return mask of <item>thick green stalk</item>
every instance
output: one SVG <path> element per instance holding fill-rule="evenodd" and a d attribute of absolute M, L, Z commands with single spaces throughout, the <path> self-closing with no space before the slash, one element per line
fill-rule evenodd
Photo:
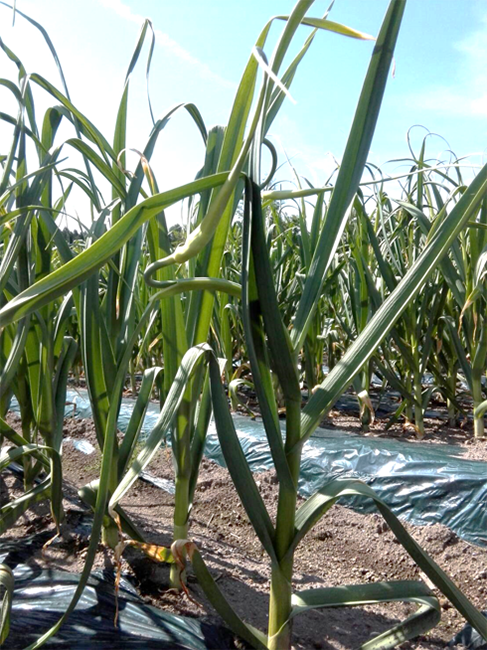
<path fill-rule="evenodd" d="M 187 539 L 190 504 L 190 493 L 191 459 L 190 452 L 192 419 L 191 414 L 191 384 L 186 390 L 183 400 L 179 408 L 173 435 L 173 454 L 177 469 L 175 473 L 175 506 L 173 519 L 174 525 L 173 541 Z M 181 589 L 180 573 L 176 566 L 172 566 L 170 573 L 171 587 Z"/>
<path fill-rule="evenodd" d="M 288 650 L 291 646 L 291 625 L 289 618 L 291 610 L 293 559 L 291 558 L 284 561 L 279 566 L 272 566 L 269 613 L 268 642 L 269 650 Z"/>
<path fill-rule="evenodd" d="M 109 548 L 114 549 L 117 545 L 119 541 L 119 533 L 118 528 L 115 522 L 112 518 L 107 515 L 103 518 L 102 532 L 101 539 L 103 544 Z"/>
<path fill-rule="evenodd" d="M 275 545 L 278 564 L 273 563 L 271 571 L 271 584 L 269 608 L 268 644 L 270 650 L 288 650 L 291 644 L 291 634 L 292 630 L 290 621 L 292 589 L 293 555 L 287 553 L 295 535 L 295 520 L 297 497 L 297 487 L 300 469 L 301 449 L 298 443 L 300 436 L 300 403 L 292 401 L 286 404 L 286 451 L 291 450 L 286 456 L 289 468 L 294 484 L 292 488 L 283 482 L 280 482 L 276 523 L 276 538 Z"/>
<path fill-rule="evenodd" d="M 484 414 L 476 415 L 475 411 L 483 400 L 482 391 L 482 376 L 484 371 L 487 354 L 487 323 L 483 321 L 481 328 L 481 332 L 474 358 L 472 364 L 472 384 L 471 388 L 472 392 L 474 415 L 474 438 L 483 438 L 485 435 L 484 418 Z"/>
<path fill-rule="evenodd" d="M 472 372 L 472 392 L 474 412 L 483 400 L 482 398 L 481 385 L 481 373 L 479 376 L 475 376 Z M 479 416 L 474 415 L 474 438 L 483 438 L 485 435 L 484 418 L 483 414 Z"/>
<path fill-rule="evenodd" d="M 419 438 L 423 438 L 425 434 L 422 403 L 422 376 L 420 370 L 420 359 L 418 341 L 414 335 L 412 338 L 412 355 L 415 363 L 414 366 L 413 378 L 414 400 L 414 417 L 416 429 Z"/>
<path fill-rule="evenodd" d="M 408 422 L 413 422 L 413 406 L 409 399 L 407 399 L 407 403 L 405 409 L 405 417 Z M 412 387 L 413 382 L 409 370 L 407 373 L 405 380 L 405 385 L 407 390 L 410 395 L 413 391 L 413 385 Z"/>
<path fill-rule="evenodd" d="M 304 344 L 304 367 L 307 387 L 310 395 L 315 385 L 318 383 L 315 371 L 315 368 L 314 364 L 315 358 L 313 354 L 312 340 L 311 337 L 307 337 Z"/>
<path fill-rule="evenodd" d="M 363 432 L 370 432 L 370 425 L 372 422 L 372 412 L 370 406 L 369 407 L 370 402 L 362 401 L 361 406 L 361 427 Z M 371 378 L 370 363 L 368 363 L 364 368 L 361 374 L 361 383 L 363 388 L 368 394 L 370 390 Z"/>
<path fill-rule="evenodd" d="M 456 419 L 457 409 L 455 405 L 449 397 L 447 400 L 448 416 L 449 426 L 452 427 L 456 426 Z M 447 382 L 453 395 L 456 393 L 457 377 L 457 370 L 453 363 L 451 364 L 449 376 L 447 378 Z"/>
<path fill-rule="evenodd" d="M 194 406 L 192 396 L 193 383 L 191 381 L 185 390 L 184 396 L 179 408 L 172 437 L 173 456 L 176 468 L 175 475 L 175 506 L 173 518 L 174 525 L 173 534 L 173 541 L 187 539 L 190 508 L 191 504 L 190 485 L 192 468 L 191 457 L 191 440 L 193 428 L 193 412 Z M 179 570 L 175 564 L 170 571 L 170 579 L 171 587 L 181 590 L 181 578 Z"/>
<path fill-rule="evenodd" d="M 190 477 L 185 475 L 181 472 L 177 472 L 175 482 L 175 502 L 173 522 L 174 522 L 173 533 L 173 541 L 188 539 L 188 528 L 190 504 Z M 179 567 L 173 564 L 170 569 L 170 584 L 172 588 L 181 589 L 181 573 Z"/>
<path fill-rule="evenodd" d="M 414 414 L 415 424 L 417 432 L 419 438 L 423 438 L 425 434 L 422 403 L 422 382 L 421 373 L 415 369 L 414 376 L 414 396 L 415 400 L 414 405 Z"/>
<path fill-rule="evenodd" d="M 118 527 L 114 519 L 106 513 L 103 519 L 101 535 L 102 543 L 114 550 L 119 541 L 119 532 Z M 109 493 L 112 494 L 118 485 L 118 449 L 115 444 L 111 458 L 111 466 L 109 482 Z M 105 434 L 105 439 L 110 436 L 107 431 Z"/>
<path fill-rule="evenodd" d="M 189 478 L 182 476 L 178 476 L 176 480 L 175 507 L 174 522 L 174 540 L 183 539 L 187 539 L 188 523 L 188 511 L 190 502 L 189 495 Z"/>

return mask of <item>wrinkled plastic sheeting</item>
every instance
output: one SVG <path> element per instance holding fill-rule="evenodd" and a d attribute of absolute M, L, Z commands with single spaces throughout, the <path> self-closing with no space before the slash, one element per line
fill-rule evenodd
<path fill-rule="evenodd" d="M 334 430 L 318 429 L 303 448 L 299 491 L 304 496 L 311 496 L 333 478 L 342 477 L 356 478 L 368 483 L 401 519 L 417 525 L 440 523 L 448 527 L 465 540 L 481 546 L 487 546 L 487 463 L 461 459 L 462 450 L 451 445 L 412 443 L 385 438 L 381 439 Z M 253 472 L 265 471 L 274 467 L 262 422 L 234 414 L 233 419 L 244 453 Z M 66 417 L 73 413 L 73 405 L 76 417 L 92 417 L 86 391 L 68 391 Z M 225 465 L 213 421 L 209 428 L 204 455 L 220 464 Z M 370 499 L 359 497 L 348 497 L 339 502 L 362 512 L 375 512 L 375 507 Z M 142 436 L 147 436 L 157 421 L 160 410 L 158 405 L 150 403 L 142 428 Z M 122 400 L 118 423 L 120 430 L 126 430 L 135 400 Z"/>
<path fill-rule="evenodd" d="M 317 436 L 310 439 L 303 449 L 303 466 L 300 484 L 305 494 L 310 495 L 323 485 L 322 475 L 359 478 L 369 484 L 382 499 L 391 507 L 395 514 L 405 520 L 418 525 L 440 523 L 450 528 L 460 537 L 475 544 L 487 546 L 487 462 L 463 459 L 459 454 L 459 450 L 452 445 L 412 443 L 366 437 L 335 432 L 319 431 Z M 368 512 L 376 510 L 371 501 L 355 498 L 349 503 Z"/>
<path fill-rule="evenodd" d="M 487 650 L 487 641 L 483 639 L 478 631 L 473 628 L 469 623 L 449 642 L 448 647 L 451 648 L 455 648 L 459 646 L 465 647 L 468 650 Z M 487 619 L 487 610 L 485 610 L 481 612 Z"/>
<path fill-rule="evenodd" d="M 92 411 L 87 390 L 82 388 L 77 389 L 69 389 L 66 394 L 65 408 L 64 417 L 74 417 L 82 419 L 92 417 Z M 150 402 L 141 428 L 141 433 L 142 437 L 146 437 L 155 425 L 160 413 L 160 406 L 156 403 Z M 132 414 L 135 403 L 135 399 L 123 399 L 121 404 L 117 423 L 118 427 L 122 432 L 126 431 Z M 9 409 L 18 414 L 20 411 L 18 401 L 13 396 L 10 404 Z"/>
<path fill-rule="evenodd" d="M 299 491 L 305 497 L 311 496 L 332 479 L 340 477 L 357 478 L 371 486 L 379 497 L 402 519 L 417 525 L 440 523 L 450 528 L 461 538 L 478 545 L 487 546 L 487 462 L 465 460 L 458 455 L 461 451 L 451 445 L 414 443 L 361 436 L 341 431 L 318 429 L 303 447 Z M 241 416 L 235 416 L 234 420 L 244 452 L 253 471 L 266 471 L 273 466 L 267 439 L 261 423 Z M 377 512 L 372 500 L 361 497 L 348 497 L 338 502 L 362 512 Z M 223 465 L 223 461 L 216 433 L 209 431 L 205 454 Z"/>
<path fill-rule="evenodd" d="M 145 604 L 128 581 L 123 577 L 120 586 L 118 627 L 113 626 L 116 603 L 112 576 L 105 578 L 101 573 L 93 572 L 76 608 L 59 631 L 44 647 L 49 648 L 67 647 L 71 650 L 81 650 L 101 648 L 134 648 L 176 650 L 190 649 L 195 650 L 234 648 L 232 634 L 224 628 L 196 619 L 174 615 Z M 3 562 L 9 565 L 14 570 L 15 584 L 11 616 L 10 634 L 6 642 L 7 648 L 24 648 L 31 644 L 58 621 L 68 607 L 81 575 L 58 570 L 41 570 L 38 566 L 15 562 L 19 544 L 17 539 L 10 553 L 5 552 L 9 547 L 4 542 L 0 548 Z M 26 546 L 23 550 L 28 554 L 29 550 Z"/>
<path fill-rule="evenodd" d="M 65 418 L 73 415 L 79 418 L 92 418 L 92 412 L 86 389 L 78 389 L 76 390 L 68 390 L 66 397 Z M 142 437 L 146 437 L 155 425 L 160 413 L 160 409 L 159 404 L 150 402 L 142 425 L 141 432 Z M 121 431 L 126 431 L 134 408 L 135 399 L 123 399 L 121 405 L 117 422 L 118 426 Z"/>

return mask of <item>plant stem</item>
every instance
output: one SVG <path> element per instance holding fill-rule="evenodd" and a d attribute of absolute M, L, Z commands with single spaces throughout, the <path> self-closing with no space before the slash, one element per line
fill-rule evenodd
<path fill-rule="evenodd" d="M 189 494 L 189 477 L 177 475 L 175 482 L 175 502 L 173 536 L 173 541 L 187 539 L 188 531 Z M 170 572 L 170 583 L 172 588 L 181 589 L 181 576 L 179 568 L 175 565 L 171 565 Z"/>
<path fill-rule="evenodd" d="M 130 381 L 132 395 L 134 398 L 137 394 L 137 387 L 136 378 L 135 373 L 136 375 L 136 370 L 135 365 L 133 359 L 131 359 L 129 363 L 129 367 Z"/>
<path fill-rule="evenodd" d="M 361 410 L 361 427 L 363 432 L 366 433 L 370 431 L 370 425 L 372 421 L 372 413 L 367 403 L 363 403 Z M 368 363 L 364 368 L 362 372 L 362 387 L 369 392 L 370 390 L 370 364 Z"/>
<path fill-rule="evenodd" d="M 449 422 L 449 426 L 452 427 L 456 426 L 456 408 L 453 402 L 448 398 L 447 401 L 448 414 Z M 457 379 L 457 371 L 454 366 L 450 371 L 450 376 L 447 380 L 450 385 L 450 389 L 454 395 L 456 391 Z"/>
<path fill-rule="evenodd" d="M 291 625 L 288 621 L 291 611 L 292 581 L 293 560 L 292 559 L 280 565 L 272 567 L 272 571 L 270 595 L 268 644 L 269 650 L 289 650 L 291 643 Z"/>
<path fill-rule="evenodd" d="M 107 515 L 103 518 L 102 535 L 102 543 L 106 546 L 114 550 L 119 541 L 119 533 L 118 528 L 115 522 L 112 518 Z"/>
<path fill-rule="evenodd" d="M 417 434 L 419 438 L 423 438 L 425 434 L 423 415 L 422 398 L 422 375 L 420 371 L 420 358 L 418 340 L 414 334 L 411 338 L 411 342 L 412 354 L 414 361 L 413 386 L 414 390 L 414 418 Z"/>
<path fill-rule="evenodd" d="M 413 422 L 413 406 L 408 397 L 407 402 L 405 409 L 405 419 L 409 422 Z M 406 389 L 411 393 L 412 387 L 412 381 L 411 376 L 408 371 L 405 380 Z"/>
<path fill-rule="evenodd" d="M 482 320 L 480 336 L 477 347 L 472 362 L 472 387 L 471 385 L 474 412 L 483 400 L 482 393 L 482 385 L 481 381 L 487 354 L 487 322 Z M 474 416 L 474 438 L 483 438 L 485 434 L 484 423 L 484 415 Z"/>
<path fill-rule="evenodd" d="M 415 423 L 417 430 L 417 434 L 419 438 L 423 438 L 425 434 L 422 403 L 422 386 L 421 377 L 419 373 L 415 372 L 414 381 L 414 395 L 415 399 L 414 406 L 414 413 Z"/>
<path fill-rule="evenodd" d="M 473 407 L 474 411 L 479 404 L 483 401 L 482 395 L 481 374 L 472 372 L 472 387 Z M 485 435 L 484 418 L 484 414 L 478 416 L 474 416 L 474 438 L 483 438 Z"/>
<path fill-rule="evenodd" d="M 108 514 L 103 518 L 102 531 L 102 543 L 103 543 L 110 548 L 115 549 L 119 541 L 119 532 L 118 527 L 114 520 Z M 118 448 L 115 441 L 114 449 L 112 459 L 111 469 L 109 481 L 109 493 L 112 494 L 115 490 L 118 484 Z"/>
<path fill-rule="evenodd" d="M 286 412 L 287 427 L 286 444 L 287 449 L 295 448 L 287 457 L 288 463 L 294 483 L 294 489 L 290 490 L 281 483 L 279 489 L 278 506 L 276 522 L 276 553 L 279 563 L 271 568 L 271 585 L 269 609 L 268 645 L 270 650 L 286 650 L 290 647 L 292 627 L 289 619 L 291 612 L 293 557 L 286 557 L 288 549 L 293 539 L 295 532 L 295 519 L 297 496 L 297 488 L 300 466 L 301 448 L 293 444 L 299 440 L 300 430 L 300 403 L 288 402 Z"/>

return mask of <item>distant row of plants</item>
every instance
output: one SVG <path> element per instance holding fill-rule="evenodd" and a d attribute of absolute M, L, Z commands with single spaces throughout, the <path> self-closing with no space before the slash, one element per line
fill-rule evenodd
<path fill-rule="evenodd" d="M 298 543 L 341 496 L 358 494 L 373 499 L 399 540 L 430 579 L 487 639 L 487 622 L 448 577 L 411 538 L 388 507 L 360 480 L 334 480 L 297 509 L 297 489 L 302 447 L 336 400 L 353 383 L 362 402 L 364 426 L 370 418 L 369 386 L 373 369 L 404 398 L 400 407 L 422 435 L 424 410 L 433 392 L 444 395 L 453 418 L 464 408 L 457 381 L 465 381 L 473 401 L 475 436 L 483 435 L 487 333 L 486 312 L 487 166 L 466 186 L 459 167 L 436 169 L 426 159 L 424 145 L 403 182 L 403 195 L 394 201 L 378 168 L 373 185 L 361 185 L 405 4 L 404 0 L 391 1 L 374 49 L 346 149 L 335 177 L 321 188 L 276 189 L 277 155 L 267 135 L 301 62 L 321 30 L 361 39 L 370 37 L 327 19 L 306 16 L 313 2 L 300 0 L 290 15 L 278 18 L 284 29 L 268 62 L 264 51 L 272 19 L 261 32 L 243 74 L 226 126 L 207 130 L 202 116 L 194 104 L 180 104 L 156 120 L 135 170 L 126 170 L 127 109 L 131 76 L 147 39 L 153 40 L 151 23 L 145 22 L 128 68 L 112 140 L 108 140 L 72 103 L 55 49 L 42 27 L 17 11 L 42 32 L 61 73 L 59 88 L 38 74 L 28 74 L 17 56 L 0 40 L 3 53 L 19 68 L 18 85 L 1 78 L 0 84 L 18 103 L 18 115 L 0 114 L 12 130 L 12 146 L 1 159 L 0 204 L 0 432 L 6 444 L 0 458 L 2 471 L 14 460 L 24 467 L 24 494 L 0 508 L 0 533 L 41 500 L 48 500 L 58 530 L 63 523 L 62 432 L 68 377 L 83 371 L 102 459 L 99 479 L 80 489 L 80 496 L 93 509 L 94 519 L 84 568 L 72 603 L 58 623 L 39 637 L 37 648 L 54 635 L 76 605 L 89 577 L 100 538 L 120 555 L 126 543 L 148 542 L 119 503 L 170 433 L 175 472 L 174 545 L 159 555 L 172 565 L 172 586 L 186 590 L 180 575 L 189 558 L 203 590 L 228 625 L 255 648 L 289 648 L 293 617 L 306 609 L 404 599 L 420 604 L 418 612 L 394 629 L 365 644 L 363 648 L 390 648 L 431 628 L 441 617 L 437 597 L 421 582 L 384 583 L 292 592 L 293 556 Z M 223 596 L 191 539 L 190 517 L 207 430 L 212 412 L 229 473 L 272 567 L 268 630 L 265 634 L 243 621 Z M 263 502 L 237 439 L 221 374 L 234 397 L 240 381 L 253 384 L 279 482 L 277 517 L 273 522 Z M 161 193 L 150 160 L 163 129 L 177 110 L 186 112 L 206 146 L 206 155 L 196 180 Z M 58 227 L 74 187 L 88 198 L 92 220 L 83 236 L 75 237 Z M 124 440 L 117 440 L 117 418 L 126 381 L 140 373 L 137 400 Z M 163 210 L 186 198 L 189 208 L 189 233 L 169 231 Z M 161 410 L 158 422 L 145 442 L 140 440 L 141 424 L 154 390 L 159 395 Z M 8 611 L 14 586 L 6 567 L 2 637 L 8 633 Z M 4 419 L 14 396 L 21 409 L 21 432 L 14 431 Z M 297 54 L 282 68 L 290 44 L 301 34 L 300 25 L 311 28 Z M 41 119 L 35 110 L 34 93 L 40 89 L 54 100 Z M 262 179 L 261 156 L 264 146 L 272 153 L 272 173 Z M 73 136 L 59 143 L 58 129 L 66 121 Z M 76 167 L 63 159 L 74 150 L 84 163 Z M 285 413 L 285 434 L 281 433 L 278 407 Z M 433 386 L 422 386 L 425 372 L 433 376 Z M 302 386 L 309 390 L 307 405 L 302 409 Z M 291 219 L 289 201 L 297 206 Z"/>

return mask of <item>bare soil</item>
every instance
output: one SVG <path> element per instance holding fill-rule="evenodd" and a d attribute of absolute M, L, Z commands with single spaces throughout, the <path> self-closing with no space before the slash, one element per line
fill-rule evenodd
<path fill-rule="evenodd" d="M 270 570 L 269 563 L 234 489 L 226 469 L 204 458 L 191 517 L 190 537 L 195 542 L 222 590 L 243 618 L 261 629 L 266 629 Z M 294 589 L 391 580 L 419 579 L 420 572 L 379 515 L 363 515 L 336 504 L 296 549 Z M 88 538 L 76 528 L 86 508 L 77 496 L 77 489 L 99 476 L 100 457 L 91 420 L 65 420 L 63 456 L 66 519 L 62 536 L 43 551 L 41 546 L 30 560 L 40 565 L 76 572 L 81 570 Z M 410 604 L 396 604 L 327 610 L 303 614 L 295 619 L 293 645 L 297 649 L 349 650 L 358 647 L 369 638 L 393 626 L 416 609 Z M 464 542 L 442 525 L 416 527 L 406 524 L 408 531 L 449 575 L 479 609 L 487 609 L 487 550 Z M 127 549 L 123 569 L 133 577 L 145 601 L 178 614 L 218 621 L 217 616 L 189 570 L 188 586 L 198 606 L 186 597 L 168 589 L 168 567 L 161 564 L 155 564 L 134 549 Z M 167 546 L 171 543 L 174 496 L 139 479 L 122 503 L 149 542 Z M 442 609 L 442 621 L 431 633 L 400 647 L 420 650 L 445 648 L 450 640 L 466 623 L 444 597 L 438 594 Z M 423 442 L 457 444 L 467 458 L 487 461 L 487 442 L 471 442 L 471 434 L 460 429 L 444 430 L 440 438 L 434 424 L 430 424 L 428 434 Z M 3 537 L 19 539 L 40 531 L 55 532 L 46 503 L 28 511 Z M 254 476 L 271 517 L 275 516 L 277 489 L 275 474 L 270 471 Z M 170 480 L 174 479 L 170 450 L 162 448 L 148 469 L 152 475 Z M 0 502 L 22 494 L 22 484 L 12 474 L 4 473 L 0 479 Z M 339 429 L 356 430 L 359 426 L 353 417 L 332 413 L 333 423 Z M 414 444 L 415 438 L 401 428 L 386 432 L 378 423 L 373 426 L 369 435 L 400 435 Z M 113 568 L 112 552 L 100 545 L 95 567 Z M 74 440 L 89 440 L 96 450 L 86 455 L 74 446 Z M 10 426 L 18 427 L 19 419 L 9 414 Z"/>

